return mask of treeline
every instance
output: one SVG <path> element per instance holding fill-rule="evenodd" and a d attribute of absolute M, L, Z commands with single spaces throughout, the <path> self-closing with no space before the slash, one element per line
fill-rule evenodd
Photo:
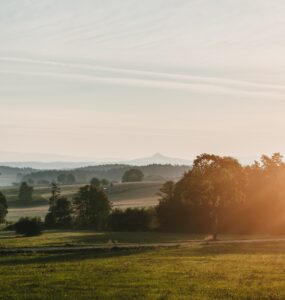
<path fill-rule="evenodd" d="M 7 186 L 11 185 L 16 182 L 19 182 L 25 175 L 30 174 L 34 171 L 32 168 L 18 168 L 14 167 L 0 166 L 0 186 Z"/>
<path fill-rule="evenodd" d="M 46 184 L 56 181 L 60 183 L 65 183 L 67 184 L 72 183 L 72 178 L 77 183 L 88 183 L 92 178 L 96 177 L 100 179 L 106 179 L 112 182 L 117 182 L 121 181 L 125 172 L 132 168 L 140 170 L 144 175 L 144 181 L 155 181 L 176 180 L 181 177 L 184 173 L 191 168 L 187 166 L 159 165 L 157 164 L 145 166 L 138 166 L 134 167 L 128 165 L 112 164 L 110 165 L 92 166 L 80 168 L 72 170 L 65 171 L 59 170 L 45 170 L 29 173 L 31 174 L 26 174 L 22 177 L 22 181 L 37 185 Z M 63 182 L 59 182 L 63 180 Z"/>
<path fill-rule="evenodd" d="M 83 229 L 125 231 L 140 231 L 151 230 L 157 228 L 155 209 L 150 209 L 138 208 L 122 210 L 116 209 L 112 210 L 112 204 L 107 197 L 105 185 L 109 182 L 93 178 L 88 185 L 81 187 L 73 197 L 71 201 L 66 197 L 61 194 L 60 186 L 56 183 L 52 183 L 51 191 L 51 195 L 49 199 L 49 210 L 44 220 L 37 218 L 22 218 L 14 224 L 10 224 L 5 228 L 8 230 L 15 230 L 17 233 L 29 236 L 39 234 L 44 229 Z M 32 200 L 32 196 L 33 188 L 24 182 L 20 185 L 19 196 L 23 202 L 27 203 Z M 4 195 L 0 192 L 0 219 L 0 223 L 4 223 L 8 210 L 7 201 Z"/>
<path fill-rule="evenodd" d="M 109 200 L 99 180 L 94 178 L 89 184 L 80 188 L 71 201 L 61 195 L 60 189 L 57 184 L 52 184 L 52 192 L 49 201 L 49 211 L 45 219 L 44 224 L 45 228 L 72 228 L 83 229 L 106 230 L 125 230 L 129 231 L 144 230 L 148 230 L 154 228 L 152 223 L 155 217 L 155 209 L 139 209 L 139 208 L 123 210 L 118 209 L 112 210 L 112 204 Z"/>
<path fill-rule="evenodd" d="M 160 190 L 160 198 L 159 203 L 155 208 L 149 209 L 140 208 L 123 210 L 117 209 L 113 210 L 109 200 L 100 181 L 93 179 L 91 183 L 81 188 L 71 201 L 62 196 L 57 185 L 53 183 L 49 212 L 45 220 L 45 228 L 91 228 L 97 230 L 131 231 L 138 230 L 157 230 L 212 234 L 215 239 L 219 233 L 233 233 L 242 234 L 263 233 L 276 234 L 285 233 L 285 165 L 280 154 L 276 153 L 270 157 L 263 155 L 260 161 L 248 166 L 242 166 L 235 158 L 204 154 L 196 158 L 191 169 L 177 182 L 167 181 Z"/>

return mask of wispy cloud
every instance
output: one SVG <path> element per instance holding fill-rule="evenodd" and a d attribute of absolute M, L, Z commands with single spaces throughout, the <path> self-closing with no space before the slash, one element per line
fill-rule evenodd
<path fill-rule="evenodd" d="M 119 68 L 115 68 L 82 64 L 78 64 L 45 60 L 37 60 L 18 58 L 14 58 L 0 57 L 0 62 L 11 62 L 20 64 L 16 71 L 10 71 L 8 66 L 5 70 L 0 70 L 0 73 L 9 75 L 53 77 L 67 79 L 73 81 L 94 82 L 113 85 L 136 86 L 148 88 L 187 90 L 194 93 L 232 95 L 246 97 L 263 97 L 284 98 L 285 94 L 285 86 L 276 84 L 271 84 L 254 82 L 206 76 L 197 76 L 172 73 L 168 73 Z M 48 68 L 44 71 L 20 71 L 24 69 L 29 69 L 30 65 L 40 66 L 42 70 L 42 66 L 54 67 L 52 69 Z"/>
<path fill-rule="evenodd" d="M 161 151 L 160 147 L 171 147 L 173 154 L 177 151 L 220 149 L 253 153 L 260 146 L 267 147 L 264 151 L 285 149 L 282 142 L 284 138 L 285 88 L 284 66 L 285 2 L 281 0 L 270 1 L 266 0 L 213 1 L 209 0 L 143 0 L 106 1 L 96 0 L 36 0 L 13 0 L 1 2 L 0 19 L 0 130 L 2 139 L 13 148 L 25 147 L 27 152 L 36 148 L 43 152 L 48 148 L 52 153 L 54 145 L 74 154 L 97 151 L 100 156 L 114 156 L 113 150 L 122 156 L 125 151 L 137 151 L 144 148 L 147 153 Z M 89 131 L 94 135 L 94 139 L 89 137 Z M 24 147 L 21 140 L 26 140 Z M 95 137 L 100 138 L 99 144 Z"/>

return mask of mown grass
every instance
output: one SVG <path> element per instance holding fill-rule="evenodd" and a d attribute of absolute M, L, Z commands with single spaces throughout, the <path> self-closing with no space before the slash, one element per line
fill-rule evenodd
<path fill-rule="evenodd" d="M 51 230 L 49 231 L 45 231 L 42 235 L 33 237 L 23 237 L 12 232 L 0 231 L 0 248 L 27 247 L 58 246 L 75 245 L 92 245 L 110 243 L 111 241 L 114 243 L 160 243 L 177 242 L 195 239 L 203 239 L 205 235 L 197 235 L 178 233 L 145 232 L 103 232 L 85 231 Z"/>
<path fill-rule="evenodd" d="M 99 254 L 85 253 L 42 255 L 21 255 L 0 257 L 0 299 L 285 299 L 285 242 L 280 243 L 197 245 L 186 248 L 156 249 L 145 251 L 134 251 L 108 252 Z"/>
<path fill-rule="evenodd" d="M 67 246 L 74 246 L 89 245 L 104 244 L 112 242 L 113 243 L 133 243 L 138 244 L 161 243 L 176 243 L 187 242 L 193 240 L 203 240 L 207 236 L 204 234 L 174 233 L 160 232 L 98 232 L 87 230 L 83 231 L 67 230 L 47 230 L 49 231 L 44 231 L 42 235 L 33 237 L 24 237 L 13 232 L 0 231 L 0 248 L 27 247 Z M 258 235 L 220 235 L 218 239 L 223 240 L 248 239 L 269 238 L 274 238 L 274 236 Z M 280 238 L 284 236 L 276 236 L 276 238 Z"/>

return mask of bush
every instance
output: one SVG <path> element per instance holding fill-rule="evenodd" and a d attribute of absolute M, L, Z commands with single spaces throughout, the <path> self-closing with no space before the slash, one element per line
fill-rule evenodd
<path fill-rule="evenodd" d="M 42 222 L 40 218 L 31 218 L 25 217 L 27 218 L 21 218 L 14 226 L 16 233 L 21 234 L 27 236 L 33 236 L 40 235 L 42 232 Z"/>
<path fill-rule="evenodd" d="M 17 223 L 7 222 L 7 224 L 4 228 L 3 230 L 6 231 L 15 231 L 15 224 Z"/>

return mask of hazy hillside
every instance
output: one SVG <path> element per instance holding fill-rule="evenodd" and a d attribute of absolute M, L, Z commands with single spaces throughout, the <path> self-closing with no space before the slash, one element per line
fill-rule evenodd
<path fill-rule="evenodd" d="M 24 168 L 0 166 L 0 186 L 7 186 L 24 181 L 28 181 L 32 180 L 36 185 L 42 180 L 48 181 L 50 182 L 56 180 L 58 175 L 62 173 L 71 174 L 75 175 L 77 183 L 85 183 L 89 182 L 91 178 L 96 177 L 102 179 L 104 178 L 110 181 L 120 181 L 125 171 L 131 168 L 138 168 L 142 170 L 145 176 L 145 181 L 156 181 L 175 180 L 182 176 L 190 167 L 185 165 L 157 164 L 153 164 L 144 166 L 140 166 L 121 164 L 108 164 L 104 165 L 97 165 L 71 169 L 67 169 L 39 170 L 31 168 Z"/>
<path fill-rule="evenodd" d="M 33 172 L 33 169 L 29 168 L 13 168 L 4 166 L 0 166 L 0 186 L 8 186 L 14 183 L 14 182 L 18 182 L 24 176 Z"/>
<path fill-rule="evenodd" d="M 142 170 L 145 176 L 145 181 L 156 181 L 173 180 L 177 179 L 183 175 L 190 167 L 188 166 L 159 165 L 137 166 L 133 166 L 117 164 L 117 165 L 109 164 L 111 165 L 90 166 L 77 169 L 69 170 L 46 170 L 38 171 L 28 174 L 24 178 L 24 180 L 33 180 L 35 183 L 41 180 L 45 180 L 50 181 L 56 180 L 58 175 L 62 173 L 72 173 L 76 177 L 76 181 L 80 183 L 85 183 L 89 182 L 91 178 L 96 177 L 101 179 L 105 178 L 111 181 L 120 181 L 125 171 L 131 168 L 138 168 Z"/>
<path fill-rule="evenodd" d="M 117 165 L 112 167 L 112 165 L 106 166 L 106 168 L 102 170 L 102 165 L 99 170 L 96 166 L 94 167 L 81 168 L 80 170 L 86 172 L 86 175 L 90 175 L 92 174 L 96 175 L 100 178 L 105 178 L 111 180 L 120 181 L 125 171 L 131 168 L 136 168 L 141 169 L 145 176 L 145 179 L 150 181 L 155 180 L 159 180 L 176 179 L 182 176 L 185 171 L 189 170 L 190 166 L 176 166 L 168 164 L 167 165 L 157 164 L 151 164 L 153 165 L 141 166 Z"/>

